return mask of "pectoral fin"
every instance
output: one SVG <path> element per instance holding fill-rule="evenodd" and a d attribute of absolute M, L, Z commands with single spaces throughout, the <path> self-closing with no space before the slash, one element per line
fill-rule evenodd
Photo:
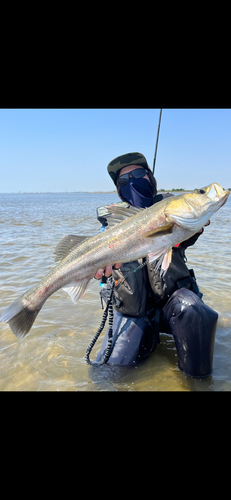
<path fill-rule="evenodd" d="M 173 223 L 169 223 L 163 226 L 160 226 L 145 233 L 144 236 L 145 237 L 152 237 L 156 235 L 163 235 L 172 233 L 174 224 Z"/>

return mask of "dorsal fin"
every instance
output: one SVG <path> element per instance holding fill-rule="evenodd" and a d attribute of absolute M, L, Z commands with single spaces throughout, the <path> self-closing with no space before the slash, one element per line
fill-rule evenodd
<path fill-rule="evenodd" d="M 127 219 L 128 218 L 133 216 L 137 214 L 141 211 L 145 209 L 141 208 L 137 208 L 130 205 L 127 205 L 127 207 L 117 206 L 112 205 L 107 207 L 109 213 L 104 215 L 105 218 L 108 225 L 107 227 L 111 227 Z"/>
<path fill-rule="evenodd" d="M 124 217 L 127 213 L 127 217 L 131 217 L 131 216 L 136 214 L 145 209 L 141 208 L 138 208 L 131 205 L 127 204 L 127 206 L 112 205 L 107 207 L 110 214 L 111 213 L 119 213 L 124 214 Z"/>
<path fill-rule="evenodd" d="M 72 235 L 68 235 L 63 238 L 57 245 L 54 251 L 54 258 L 55 262 L 63 260 L 73 248 L 78 246 L 79 245 L 85 240 L 89 238 L 88 236 Z"/>

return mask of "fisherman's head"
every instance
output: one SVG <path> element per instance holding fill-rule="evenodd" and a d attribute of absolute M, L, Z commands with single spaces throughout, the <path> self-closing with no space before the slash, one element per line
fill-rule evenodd
<path fill-rule="evenodd" d="M 109 163 L 107 169 L 117 189 L 118 194 L 120 198 L 134 206 L 143 208 L 151 206 L 153 203 L 153 198 L 157 192 L 157 184 L 155 179 L 145 157 L 141 153 L 135 152 L 122 155 L 116 158 Z"/>

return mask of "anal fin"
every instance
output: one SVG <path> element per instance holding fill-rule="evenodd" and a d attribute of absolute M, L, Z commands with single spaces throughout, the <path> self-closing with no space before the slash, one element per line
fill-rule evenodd
<path fill-rule="evenodd" d="M 78 301 L 81 297 L 82 298 L 86 291 L 88 285 L 91 279 L 91 278 L 87 277 L 87 278 L 73 282 L 64 287 L 63 286 L 63 290 L 67 292 L 71 298 L 75 305 Z"/>

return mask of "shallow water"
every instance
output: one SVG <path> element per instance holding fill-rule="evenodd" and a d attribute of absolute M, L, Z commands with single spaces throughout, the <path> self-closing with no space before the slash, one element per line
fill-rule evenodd
<path fill-rule="evenodd" d="M 214 355 L 214 369 L 211 376 L 201 380 L 185 377 L 177 367 L 177 355 L 174 340 L 170 335 L 160 334 L 161 342 L 154 353 L 145 361 L 135 367 L 130 368 L 106 366 L 100 368 L 87 365 L 85 361 L 85 352 L 101 321 L 102 313 L 99 296 L 99 284 L 93 279 L 83 299 L 75 306 L 64 291 L 60 290 L 50 297 L 39 314 L 29 334 L 23 340 L 17 339 L 5 323 L 0 323 L 0 390 L 27 390 L 115 391 L 178 391 L 231 390 L 231 296 L 230 292 L 231 272 L 230 228 L 231 216 L 231 196 L 226 205 L 212 217 L 211 222 L 195 245 L 187 250 L 188 268 L 193 267 L 205 302 L 219 313 Z M 100 231 L 100 225 L 96 218 L 96 207 L 119 201 L 116 193 L 48 193 L 46 194 L 0 194 L 0 232 L 1 236 L 0 277 L 0 314 L 16 298 L 36 283 L 55 266 L 52 255 L 57 242 L 66 234 L 79 234 L 92 235 Z M 91 355 L 91 359 L 95 358 L 103 338 L 102 334 Z"/>

